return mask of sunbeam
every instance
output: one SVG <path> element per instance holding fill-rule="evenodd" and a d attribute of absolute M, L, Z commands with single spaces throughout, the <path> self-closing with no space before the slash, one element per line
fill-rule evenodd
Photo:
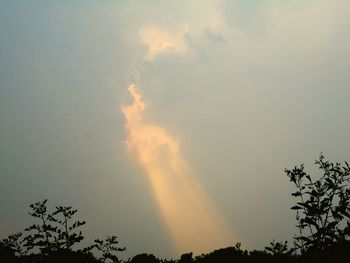
<path fill-rule="evenodd" d="M 234 240 L 232 236 L 231 231 L 220 214 L 218 212 L 202 187 L 194 177 L 185 161 L 181 152 L 179 141 L 172 136 L 163 128 L 156 124 L 149 124 L 143 117 L 143 113 L 146 108 L 146 104 L 142 100 L 135 84 L 129 85 L 129 91 L 134 100 L 132 104 L 121 108 L 126 120 L 126 128 L 128 132 L 128 136 L 126 142 L 128 150 L 132 152 L 144 169 L 147 176 L 161 215 L 169 232 L 177 252 L 182 253 L 188 251 L 199 253 L 207 252 L 213 249 L 232 244 Z"/>

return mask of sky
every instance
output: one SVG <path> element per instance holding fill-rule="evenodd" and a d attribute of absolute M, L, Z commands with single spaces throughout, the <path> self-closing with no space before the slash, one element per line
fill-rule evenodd
<path fill-rule="evenodd" d="M 318 175 L 313 162 L 321 152 L 331 161 L 350 161 L 350 87 L 350 2 L 345 0 L 307 0 L 279 1 L 275 0 L 161 1 L 65 1 L 36 1 L 0 0 L 0 237 L 22 230 L 33 221 L 27 213 L 29 204 L 47 198 L 49 208 L 58 205 L 71 205 L 78 210 L 77 218 L 88 222 L 83 229 L 86 244 L 114 233 L 127 250 L 120 255 L 125 258 L 144 252 L 163 257 L 175 257 L 187 251 L 199 252 L 240 242 L 246 249 L 261 249 L 272 240 L 291 240 L 296 231 L 294 214 L 290 209 L 294 202 L 290 194 L 293 188 L 283 170 L 304 162 L 309 172 Z M 206 246 L 193 244 L 201 240 L 186 241 L 201 235 L 213 237 Z"/>

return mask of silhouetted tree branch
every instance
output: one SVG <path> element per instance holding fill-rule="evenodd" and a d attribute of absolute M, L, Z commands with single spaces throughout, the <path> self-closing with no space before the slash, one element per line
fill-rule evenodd
<path fill-rule="evenodd" d="M 349 239 L 350 215 L 350 167 L 346 161 L 343 165 L 340 163 L 333 163 L 326 161 L 322 153 L 319 158 L 315 163 L 322 172 L 322 176 L 318 179 L 314 179 L 304 171 L 304 166 L 295 167 L 291 170 L 286 169 L 285 171 L 291 182 L 296 186 L 297 190 L 291 196 L 298 197 L 300 201 L 290 209 L 298 211 L 296 218 L 298 222 L 299 236 L 296 237 L 296 244 L 302 253 L 313 251 L 323 251 L 337 242 Z M 309 232 L 304 231 L 308 228 Z"/>

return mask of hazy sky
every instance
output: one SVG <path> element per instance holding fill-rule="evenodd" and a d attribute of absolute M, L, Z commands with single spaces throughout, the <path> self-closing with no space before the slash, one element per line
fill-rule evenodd
<path fill-rule="evenodd" d="M 176 255 L 159 201 L 150 184 L 148 170 L 127 147 L 128 131 L 125 126 L 126 120 L 121 109 L 133 103 L 127 87 L 135 83 L 147 107 L 142 116 L 148 123 L 171 135 L 181 149 L 181 158 L 202 190 L 233 233 L 235 241 L 241 241 L 244 247 L 261 249 L 272 240 L 290 240 L 296 231 L 293 211 L 289 209 L 293 202 L 290 193 L 293 189 L 283 171 L 302 162 L 314 172 L 313 162 L 322 151 L 331 161 L 350 161 L 350 26 L 350 2 L 346 0 L 311 0 L 279 1 L 275 0 L 177 1 L 32 1 L 0 0 L 0 237 L 23 229 L 32 221 L 27 213 L 29 204 L 47 198 L 49 206 L 70 205 L 79 210 L 78 218 L 88 221 L 84 231 L 87 245 L 96 237 L 101 238 L 108 234 L 115 234 L 126 248 L 125 257 L 145 252 L 168 257 Z"/>

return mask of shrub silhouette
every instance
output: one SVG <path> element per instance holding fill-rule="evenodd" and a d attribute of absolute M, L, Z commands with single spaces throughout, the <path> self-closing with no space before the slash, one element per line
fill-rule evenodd
<path fill-rule="evenodd" d="M 292 251 L 288 249 L 287 243 L 288 243 L 287 241 L 281 242 L 275 242 L 275 240 L 274 239 L 271 243 L 270 241 L 270 246 L 266 247 L 265 248 L 266 252 L 274 256 L 278 256 L 287 255 L 291 253 Z"/>
<path fill-rule="evenodd" d="M 57 244 L 57 237 L 55 236 L 57 233 L 57 226 L 50 225 L 51 219 L 51 214 L 47 210 L 47 205 L 46 207 L 47 200 L 43 200 L 45 201 L 35 203 L 30 205 L 32 211 L 28 213 L 39 220 L 39 224 L 33 224 L 24 230 L 29 233 L 26 238 L 27 242 L 25 245 L 29 251 L 35 248 L 39 248 L 42 254 L 46 255 L 50 253 L 54 249 Z"/>
<path fill-rule="evenodd" d="M 84 238 L 81 231 L 77 232 L 79 233 L 74 232 L 77 228 L 86 224 L 86 221 L 75 221 L 73 224 L 71 221 L 73 217 L 77 210 L 73 210 L 71 206 L 58 206 L 51 216 L 50 215 L 50 220 L 59 224 L 62 229 L 57 229 L 58 236 L 57 239 L 57 244 L 60 248 L 64 248 L 69 249 L 76 243 L 80 242 Z M 56 218 L 61 215 L 62 218 Z"/>
<path fill-rule="evenodd" d="M 177 262 L 182 263 L 189 263 L 194 262 L 193 259 L 193 254 L 192 252 L 190 253 L 186 253 L 181 255 L 180 260 Z"/>
<path fill-rule="evenodd" d="M 0 261 L 3 262 L 11 262 L 15 263 L 20 262 L 20 260 L 15 254 L 15 249 L 13 246 L 12 241 L 9 241 L 11 235 L 9 237 L 1 241 L 0 242 Z"/>
<path fill-rule="evenodd" d="M 32 211 L 28 213 L 39 220 L 39 224 L 34 224 L 25 229 L 29 234 L 26 238 L 27 243 L 24 245 L 30 250 L 35 248 L 39 248 L 42 254 L 49 254 L 53 251 L 63 249 L 70 249 L 75 244 L 81 241 L 83 238 L 81 231 L 75 232 L 77 228 L 85 224 L 85 221 L 79 221 L 71 222 L 77 210 L 73 210 L 72 207 L 64 206 L 57 206 L 55 211 L 51 213 L 48 212 L 46 204 L 47 200 L 45 199 L 44 201 L 35 203 L 30 205 Z"/>
<path fill-rule="evenodd" d="M 349 240 L 350 234 L 350 167 L 346 161 L 343 165 L 340 163 L 333 163 L 326 161 L 322 153 L 319 158 L 315 163 L 322 172 L 321 178 L 314 179 L 304 171 L 304 165 L 297 166 L 290 170 L 286 169 L 285 171 L 291 182 L 296 186 L 297 190 L 291 195 L 300 199 L 298 203 L 290 209 L 297 210 L 296 217 L 298 223 L 299 235 L 295 237 L 295 244 L 301 253 L 313 253 L 325 251 L 339 242 Z"/>
<path fill-rule="evenodd" d="M 203 263 L 210 262 L 233 262 L 231 261 L 247 262 L 249 255 L 248 251 L 244 250 L 241 249 L 241 243 L 235 243 L 237 244 L 233 247 L 229 247 L 218 249 L 208 254 L 205 254 L 201 256 L 197 256 L 195 259 L 195 262 L 199 262 Z"/>
<path fill-rule="evenodd" d="M 43 257 L 34 257 L 30 258 L 30 256 L 26 262 L 24 259 L 24 262 L 46 263 L 66 263 L 70 262 L 79 263 L 98 263 L 102 262 L 98 260 L 91 254 L 87 253 L 82 253 L 78 251 L 73 251 L 69 249 L 62 249 L 51 252 L 48 256 Z"/>
<path fill-rule="evenodd" d="M 16 254 L 20 256 L 21 257 L 25 255 L 27 251 L 27 250 L 24 245 L 26 242 L 26 238 L 23 237 L 23 233 L 22 232 L 18 232 L 10 235 L 6 238 L 2 240 L 1 244 L 3 248 L 7 248 L 9 250 L 7 251 L 12 251 L 12 252 L 15 256 Z"/>
<path fill-rule="evenodd" d="M 286 174 L 296 187 L 296 191 L 291 194 L 299 200 L 291 209 L 296 211 L 297 227 L 300 235 L 294 237 L 296 249 L 288 249 L 287 242 L 278 242 L 274 240 L 262 251 L 256 250 L 250 251 L 242 250 L 240 242 L 230 247 L 217 249 L 210 253 L 193 257 L 193 253 L 185 253 L 177 260 L 162 260 L 151 254 L 140 254 L 124 262 L 133 263 L 193 263 L 212 263 L 239 262 L 243 263 L 256 262 L 263 263 L 286 262 L 330 262 L 338 259 L 350 257 L 350 168 L 348 163 L 332 163 L 327 161 L 322 154 L 315 163 L 322 172 L 320 178 L 313 178 L 305 172 L 303 165 L 297 166 L 290 170 L 285 169 Z M 93 244 L 85 248 L 74 251 L 73 247 L 84 238 L 80 229 L 86 222 L 73 219 L 78 211 L 69 206 L 57 206 L 53 213 L 47 210 L 47 200 L 30 205 L 30 215 L 37 219 L 37 223 L 30 226 L 23 232 L 15 233 L 0 241 L 0 262 L 13 263 L 23 262 L 28 263 L 48 263 L 69 262 L 82 263 L 123 262 L 117 257 L 118 253 L 124 251 L 126 247 L 120 247 L 116 236 L 108 236 L 104 239 L 95 239 Z M 96 258 L 92 253 L 93 250 L 97 250 L 100 257 Z"/>
<path fill-rule="evenodd" d="M 71 250 L 73 246 L 78 243 L 84 238 L 81 231 L 77 232 L 78 227 L 85 225 L 85 221 L 73 220 L 73 216 L 78 212 L 69 206 L 57 206 L 53 212 L 49 212 L 47 208 L 47 200 L 34 203 L 29 206 L 31 210 L 28 214 L 39 220 L 39 222 L 30 226 L 25 229 L 26 236 L 21 232 L 10 235 L 0 242 L 0 261 L 5 260 L 5 262 L 62 262 L 105 262 L 109 259 L 113 262 L 120 262 L 114 253 L 126 250 L 115 246 L 118 242 L 116 236 L 111 236 L 103 240 L 96 239 L 94 245 L 75 251 Z M 94 257 L 90 251 L 95 248 L 102 252 L 102 258 L 99 260 Z"/>
<path fill-rule="evenodd" d="M 113 252 L 120 252 L 125 250 L 127 248 L 123 247 L 118 247 L 117 244 L 119 243 L 116 236 L 108 236 L 105 240 L 101 240 L 97 239 L 94 241 L 95 243 L 96 244 L 91 247 L 98 249 L 101 253 L 102 251 L 102 257 L 99 259 L 103 262 L 106 262 L 107 259 L 112 260 L 112 262 L 119 262 L 119 260 L 116 255 L 113 254 Z"/>
<path fill-rule="evenodd" d="M 156 258 L 153 254 L 149 254 L 143 253 L 144 254 L 140 254 L 133 257 L 131 261 L 129 261 L 127 262 L 134 263 L 159 263 L 160 261 L 160 260 Z"/>

